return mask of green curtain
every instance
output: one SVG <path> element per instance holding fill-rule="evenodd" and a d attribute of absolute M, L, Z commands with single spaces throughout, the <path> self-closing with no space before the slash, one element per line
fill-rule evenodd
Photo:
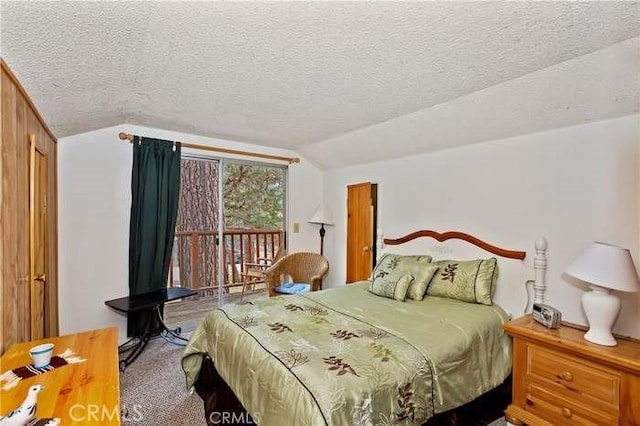
<path fill-rule="evenodd" d="M 131 190 L 132 194 L 130 225 L 129 268 L 129 296 L 136 295 L 166 288 L 175 232 L 180 186 L 180 178 L 181 144 L 166 141 L 135 136 L 133 143 L 133 160 Z M 146 317 L 134 314 L 128 316 L 128 336 L 140 335 Z"/>

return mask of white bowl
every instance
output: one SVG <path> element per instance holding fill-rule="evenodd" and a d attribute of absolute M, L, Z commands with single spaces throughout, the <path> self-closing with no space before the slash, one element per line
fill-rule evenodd
<path fill-rule="evenodd" d="M 42 368 L 48 366 L 50 362 L 52 356 L 54 345 L 53 343 L 46 343 L 34 347 L 29 350 L 30 354 L 33 361 L 33 366 L 36 368 Z"/>

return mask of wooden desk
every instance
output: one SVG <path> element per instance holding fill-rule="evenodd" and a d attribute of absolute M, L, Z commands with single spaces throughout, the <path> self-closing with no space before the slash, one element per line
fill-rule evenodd
<path fill-rule="evenodd" d="M 120 412 L 117 328 L 113 327 L 17 344 L 9 348 L 0 359 L 0 371 L 4 372 L 30 363 L 29 349 L 36 345 L 49 342 L 55 344 L 54 355 L 61 353 L 68 348 L 86 361 L 81 363 L 69 364 L 43 374 L 21 380 L 15 387 L 7 391 L 0 390 L 0 415 L 4 415 L 22 403 L 27 394 L 29 387 L 35 384 L 41 384 L 46 388 L 38 394 L 36 418 L 59 417 L 62 425 L 84 425 L 89 424 L 120 425 Z"/>

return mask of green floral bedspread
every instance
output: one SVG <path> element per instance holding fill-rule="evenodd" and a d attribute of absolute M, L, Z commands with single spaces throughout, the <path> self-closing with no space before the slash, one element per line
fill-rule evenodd
<path fill-rule="evenodd" d="M 198 327 L 187 345 L 182 362 L 189 388 L 194 384 L 205 353 L 211 356 L 218 371 L 257 423 L 263 425 L 348 425 L 420 424 L 436 413 L 457 407 L 500 384 L 509 374 L 511 367 L 511 344 L 501 327 L 507 318 L 500 307 L 471 304 L 443 298 L 427 297 L 422 301 L 401 302 L 376 296 L 367 291 L 368 281 L 334 289 L 302 295 L 275 297 L 243 305 L 229 304 L 209 314 Z"/>

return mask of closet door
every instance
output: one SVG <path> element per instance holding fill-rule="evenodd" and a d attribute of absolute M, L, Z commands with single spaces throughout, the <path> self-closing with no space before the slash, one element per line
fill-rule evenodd
<path fill-rule="evenodd" d="M 38 145 L 36 136 L 32 134 L 30 138 L 30 153 L 29 180 L 30 184 L 29 201 L 30 269 L 30 326 L 31 340 L 45 338 L 47 279 L 47 254 L 49 243 L 47 236 L 47 190 L 48 186 L 47 165 L 47 158 L 43 144 Z"/>
<path fill-rule="evenodd" d="M 53 266 L 55 262 L 55 248 L 53 244 L 55 240 L 55 219 L 55 210 L 51 211 L 49 206 L 55 206 L 52 202 L 55 192 L 54 184 L 55 174 L 55 149 L 50 140 L 42 135 L 30 134 L 29 187 L 30 284 L 30 328 L 31 340 L 57 335 L 57 299 L 56 272 Z"/>
<path fill-rule="evenodd" d="M 43 337 L 58 335 L 57 280 L 57 226 L 56 141 L 18 81 L 0 57 L 1 78 L 0 91 L 0 174 L 2 178 L 0 189 L 0 354 L 13 344 Z"/>

